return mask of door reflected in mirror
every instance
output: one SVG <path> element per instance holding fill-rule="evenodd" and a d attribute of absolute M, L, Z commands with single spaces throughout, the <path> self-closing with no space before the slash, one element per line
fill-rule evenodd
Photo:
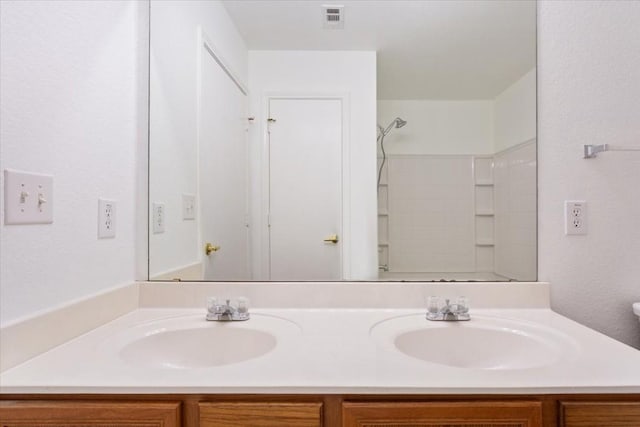
<path fill-rule="evenodd" d="M 263 281 L 409 280 L 416 281 L 532 281 L 537 280 L 536 36 L 536 1 L 345 1 L 328 11 L 319 1 L 168 1 L 150 0 L 149 273 L 150 280 Z"/>

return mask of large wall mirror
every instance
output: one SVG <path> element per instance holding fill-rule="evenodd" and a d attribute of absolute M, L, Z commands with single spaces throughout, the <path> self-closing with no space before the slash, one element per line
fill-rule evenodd
<path fill-rule="evenodd" d="M 533 281 L 537 279 L 536 118 L 536 1 L 274 1 L 270 0 L 184 1 L 150 0 L 149 276 L 150 280 L 259 281 L 407 280 L 418 281 Z"/>

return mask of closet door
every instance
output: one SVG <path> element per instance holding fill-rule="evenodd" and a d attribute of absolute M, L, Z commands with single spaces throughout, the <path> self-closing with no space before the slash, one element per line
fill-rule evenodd
<path fill-rule="evenodd" d="M 289 98 L 285 99 L 271 99 L 269 103 L 269 209 L 270 279 L 275 281 L 304 280 L 329 281 L 341 280 L 343 239 L 342 228 L 342 101 L 338 99 L 306 99 Z"/>
<path fill-rule="evenodd" d="M 249 267 L 248 190 L 248 180 L 247 97 L 225 70 L 207 47 L 203 45 L 200 52 L 201 58 L 198 116 L 199 129 L 198 140 L 198 163 L 200 228 L 202 248 L 203 253 L 206 242 L 216 248 L 205 256 L 203 262 L 203 279 L 207 281 L 239 281 L 250 280 Z"/>

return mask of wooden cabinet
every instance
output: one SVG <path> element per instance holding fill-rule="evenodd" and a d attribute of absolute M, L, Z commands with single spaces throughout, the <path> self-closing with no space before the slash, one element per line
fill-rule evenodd
<path fill-rule="evenodd" d="M 71 426 L 94 427 L 180 427 L 180 402 L 142 402 L 138 403 L 124 402 L 87 402 L 65 401 L 0 401 L 0 427 L 67 427 Z"/>
<path fill-rule="evenodd" d="M 636 402 L 560 402 L 560 427 L 640 427 L 640 399 Z"/>
<path fill-rule="evenodd" d="M 403 426 L 412 427 L 542 427 L 542 408 L 540 402 L 494 402 L 373 402 L 369 403 L 353 402 L 344 402 L 343 407 L 343 427 L 399 427 Z"/>
<path fill-rule="evenodd" d="M 0 427 L 434 427 L 640 427 L 640 394 L 528 395 L 235 395 L 194 394 L 154 395 L 0 395 Z"/>
<path fill-rule="evenodd" d="M 276 402 L 272 403 L 266 402 L 216 402 L 208 403 L 199 403 L 199 427 L 318 427 L 322 426 L 322 403 L 290 403 Z"/>

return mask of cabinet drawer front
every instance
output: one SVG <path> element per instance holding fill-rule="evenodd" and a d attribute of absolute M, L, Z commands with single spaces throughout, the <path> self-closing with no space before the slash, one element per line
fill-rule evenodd
<path fill-rule="evenodd" d="M 446 402 L 420 403 L 416 402 L 396 403 L 389 403 L 377 402 L 365 403 L 345 402 L 343 406 L 343 427 L 542 427 L 542 411 L 540 402 Z"/>
<path fill-rule="evenodd" d="M 560 402 L 561 420 L 561 427 L 636 427 L 640 426 L 640 401 L 638 402 Z"/>
<path fill-rule="evenodd" d="M 322 423 L 322 403 L 305 403 L 257 402 L 253 403 L 243 402 L 227 402 L 223 403 L 199 403 L 199 410 L 200 427 L 305 427 L 320 427 Z"/>
<path fill-rule="evenodd" d="M 71 426 L 96 427 L 180 427 L 180 403 L 176 402 L 163 403 L 145 402 L 134 403 L 128 402 L 81 402 L 59 401 L 1 401 L 0 406 L 0 427 L 67 427 Z"/>

